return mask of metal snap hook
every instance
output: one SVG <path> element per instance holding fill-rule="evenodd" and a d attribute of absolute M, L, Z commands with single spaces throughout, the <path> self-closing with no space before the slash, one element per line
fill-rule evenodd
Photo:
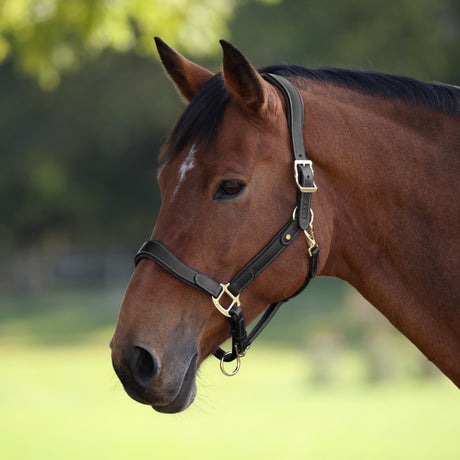
<path fill-rule="evenodd" d="M 228 356 L 232 355 L 231 351 L 226 352 L 220 361 L 220 368 L 222 373 L 226 376 L 234 376 L 238 372 L 240 368 L 241 358 L 239 354 L 236 345 L 235 347 L 236 355 L 236 359 L 237 363 L 235 368 L 233 371 L 229 372 L 225 369 L 225 358 Z"/>
<path fill-rule="evenodd" d="M 313 230 L 313 226 L 314 214 L 312 209 L 310 207 L 310 220 L 309 225 L 307 229 L 303 231 L 304 235 L 305 235 L 308 247 L 308 253 L 311 258 L 312 256 L 312 251 L 316 246 L 317 248 L 317 243 L 315 239 L 314 231 Z"/>

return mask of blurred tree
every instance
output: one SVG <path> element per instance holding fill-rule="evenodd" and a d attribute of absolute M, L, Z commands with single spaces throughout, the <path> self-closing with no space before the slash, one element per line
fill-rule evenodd
<path fill-rule="evenodd" d="M 263 5 L 247 1 L 242 7 L 237 9 L 230 28 L 235 44 L 245 50 L 256 65 L 278 62 L 290 62 L 310 67 L 325 66 L 367 68 L 416 77 L 425 80 L 436 80 L 459 85 L 460 81 L 460 1 L 456 0 L 308 0 L 286 0 L 279 4 Z"/>
<path fill-rule="evenodd" d="M 59 83 L 61 73 L 66 70 L 75 70 L 86 57 L 98 55 L 102 50 L 109 48 L 122 52 L 133 50 L 142 55 L 150 55 L 154 52 L 153 34 L 166 36 L 171 46 L 177 46 L 196 55 L 207 54 L 216 50 L 218 46 L 217 39 L 228 34 L 226 25 L 239 1 L 234 0 L 34 0 L 1 0 L 0 5 L 0 63 L 11 53 L 18 67 L 27 74 L 38 77 L 41 86 L 46 89 L 55 88 Z"/>
<path fill-rule="evenodd" d="M 76 73 L 65 77 L 61 85 L 53 92 L 43 92 L 27 78 L 18 76 L 9 65 L 4 65 L 0 74 L 0 151 L 2 165 L 0 172 L 0 243 L 8 248 L 41 244 L 67 245 L 76 244 L 89 246 L 104 243 L 109 246 L 121 241 L 136 241 L 149 236 L 159 205 L 159 194 L 156 187 L 156 155 L 168 129 L 181 109 L 181 103 L 155 60 L 139 58 L 132 54 L 118 55 L 106 51 L 99 58 Z"/>

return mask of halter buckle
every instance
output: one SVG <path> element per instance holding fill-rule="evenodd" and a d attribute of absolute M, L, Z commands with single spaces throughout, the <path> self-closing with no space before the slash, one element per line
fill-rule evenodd
<path fill-rule="evenodd" d="M 317 191 L 317 187 L 313 180 L 313 172 L 312 161 L 310 160 L 295 160 L 294 163 L 294 171 L 295 179 L 297 186 L 301 193 L 313 193 Z M 299 182 L 299 172 L 298 167 L 300 166 L 304 166 L 304 167 L 308 166 L 311 170 L 312 176 L 312 181 L 313 185 L 311 186 L 302 186 Z"/>
<path fill-rule="evenodd" d="M 212 296 L 213 303 L 220 313 L 221 312 L 224 316 L 230 317 L 230 311 L 234 305 L 240 306 L 241 304 L 239 298 L 239 293 L 236 297 L 229 291 L 228 287 L 230 283 L 224 284 L 221 283 L 222 290 L 217 297 Z M 224 293 L 228 295 L 232 302 L 227 308 L 223 307 L 220 303 L 221 298 Z"/>

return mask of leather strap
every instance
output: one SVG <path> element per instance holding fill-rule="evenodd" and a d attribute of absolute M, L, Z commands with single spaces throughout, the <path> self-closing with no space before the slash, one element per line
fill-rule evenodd
<path fill-rule="evenodd" d="M 289 80 L 282 76 L 268 73 L 261 74 L 264 79 L 279 89 L 283 95 L 286 101 L 286 117 L 291 139 L 294 158 L 296 160 L 307 160 L 305 150 L 303 139 L 304 109 L 303 101 L 299 92 L 297 89 Z"/>
<path fill-rule="evenodd" d="M 237 273 L 230 283 L 229 288 L 230 292 L 236 296 L 256 278 L 267 266 L 271 264 L 276 257 L 293 241 L 300 231 L 300 229 L 297 221 L 292 220 L 287 223 L 263 249 Z"/>
<path fill-rule="evenodd" d="M 159 265 L 181 281 L 201 291 L 214 297 L 218 296 L 222 289 L 219 283 L 218 283 L 206 275 L 195 270 L 185 264 L 176 257 L 164 244 L 157 240 L 148 240 L 142 244 L 134 259 L 136 267 L 142 258 L 147 258 L 154 261 Z"/>
<path fill-rule="evenodd" d="M 297 183 L 303 187 L 309 189 L 317 189 L 314 183 L 312 167 L 306 156 L 303 136 L 304 114 L 304 105 L 300 94 L 296 87 L 288 80 L 282 76 L 271 74 L 262 74 L 263 78 L 280 90 L 286 101 L 286 116 L 291 139 L 293 153 L 295 161 L 295 167 L 297 170 L 298 179 Z M 297 202 L 299 226 L 302 230 L 306 230 L 310 224 L 311 193 L 302 193 L 299 189 L 297 192 Z"/>

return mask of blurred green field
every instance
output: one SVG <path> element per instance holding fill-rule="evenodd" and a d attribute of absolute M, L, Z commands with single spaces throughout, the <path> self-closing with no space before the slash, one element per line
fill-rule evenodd
<path fill-rule="evenodd" d="M 6 297 L 0 300 L 0 458 L 5 459 L 231 459 L 235 458 L 288 460 L 293 459 L 460 459 L 458 436 L 460 428 L 460 399 L 458 389 L 439 374 L 423 379 L 416 372 L 397 375 L 393 378 L 372 383 L 368 380 L 365 356 L 356 348 L 346 345 L 335 354 L 333 361 L 333 377 L 320 382 L 315 376 L 316 359 L 295 334 L 296 321 L 290 324 L 284 316 L 271 327 L 279 331 L 281 323 L 294 343 L 281 342 L 274 333 L 255 345 L 242 364 L 241 372 L 234 378 L 222 377 L 215 359 L 206 360 L 199 374 L 197 399 L 190 409 L 179 415 L 162 415 L 131 400 L 124 392 L 111 367 L 109 345 L 121 294 L 95 291 L 70 294 L 66 292 L 20 298 Z"/>

